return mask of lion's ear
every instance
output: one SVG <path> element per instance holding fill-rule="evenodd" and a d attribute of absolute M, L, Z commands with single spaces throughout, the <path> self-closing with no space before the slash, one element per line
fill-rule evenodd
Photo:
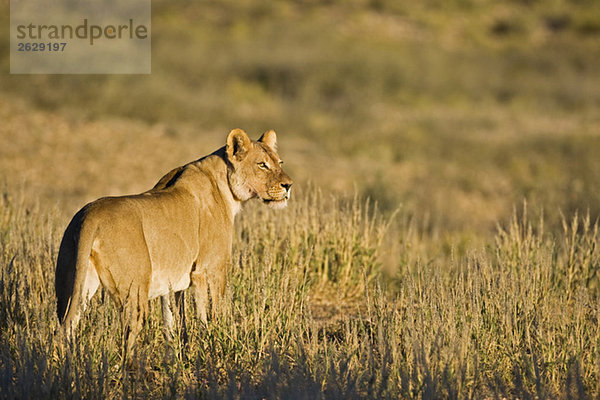
<path fill-rule="evenodd" d="M 273 130 L 268 130 L 260 137 L 258 141 L 263 143 L 270 147 L 271 149 L 276 150 L 277 148 L 277 141 L 276 132 Z"/>
<path fill-rule="evenodd" d="M 234 160 L 241 161 L 245 156 L 250 149 L 251 145 L 251 141 L 244 130 L 240 129 L 233 129 L 228 135 L 226 145 L 226 151 L 228 156 L 230 160 Z"/>

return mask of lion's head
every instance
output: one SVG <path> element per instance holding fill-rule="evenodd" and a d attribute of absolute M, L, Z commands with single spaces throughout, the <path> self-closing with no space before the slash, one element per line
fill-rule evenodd
<path fill-rule="evenodd" d="M 233 129 L 227 137 L 226 152 L 229 167 L 228 172 L 229 184 L 234 195 L 239 200 L 244 201 L 257 197 L 273 208 L 281 208 L 285 207 L 290 196 L 290 189 L 293 183 L 289 176 L 281 169 L 282 162 L 276 151 L 276 133 L 272 130 L 265 132 L 257 142 L 251 141 L 245 132 L 240 129 Z"/>

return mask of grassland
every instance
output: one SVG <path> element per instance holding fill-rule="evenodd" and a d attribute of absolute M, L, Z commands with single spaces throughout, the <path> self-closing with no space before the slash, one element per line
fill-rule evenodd
<path fill-rule="evenodd" d="M 600 214 L 600 11 L 593 1 L 428 1 L 411 3 L 384 1 L 251 1 L 198 4 L 183 1 L 153 2 L 153 73 L 149 76 L 1 76 L 0 86 L 0 398 L 477 398 L 595 398 L 600 396 L 600 260 L 597 221 Z M 240 126 L 255 135 L 275 127 L 286 169 L 296 182 L 290 207 L 278 213 L 250 203 L 238 217 L 226 313 L 206 326 L 188 319 L 189 344 L 165 345 L 156 303 L 141 337 L 132 371 L 120 370 L 120 333 L 116 306 L 102 294 L 96 297 L 80 327 L 76 343 L 67 343 L 56 329 L 53 277 L 58 244 L 69 218 L 80 206 L 98 197 L 145 191 L 166 171 L 220 147 L 229 129 Z M 0 38 L 4 69 L 8 66 L 8 34 Z"/>

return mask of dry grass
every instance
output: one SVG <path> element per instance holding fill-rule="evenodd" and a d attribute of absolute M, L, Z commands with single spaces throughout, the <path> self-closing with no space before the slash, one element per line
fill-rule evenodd
<path fill-rule="evenodd" d="M 56 330 L 52 271 L 61 232 L 56 216 L 29 206 L 17 196 L 5 192 L 1 200 L 1 281 L 0 394 L 3 398 L 126 397 L 160 398 L 185 396 L 207 398 L 471 398 L 502 396 L 525 398 L 582 398 L 598 396 L 600 341 L 598 287 L 600 258 L 596 225 L 577 215 L 566 221 L 562 232 L 545 233 L 541 221 L 532 223 L 527 216 L 518 216 L 484 248 L 469 251 L 468 256 L 422 260 L 414 234 L 394 222 L 386 222 L 369 206 L 355 199 L 344 202 L 324 196 L 315 189 L 308 189 L 278 216 L 254 203 L 245 209 L 238 225 L 226 312 L 206 327 L 196 318 L 188 322 L 189 344 L 170 347 L 163 340 L 158 304 L 153 304 L 152 314 L 139 340 L 133 371 L 120 371 L 120 334 L 117 311 L 112 302 L 99 295 L 80 325 L 75 343 L 68 343 Z M 381 275 L 382 245 L 392 223 L 406 242 L 399 255 L 408 261 L 391 278 Z M 337 307 L 336 318 L 322 316 Z"/>

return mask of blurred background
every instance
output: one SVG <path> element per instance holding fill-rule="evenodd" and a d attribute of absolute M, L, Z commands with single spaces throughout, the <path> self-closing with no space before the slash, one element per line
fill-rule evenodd
<path fill-rule="evenodd" d="M 148 75 L 9 75 L 8 2 L 2 2 L 0 48 L 4 73 L 0 79 L 0 184 L 46 206 L 57 208 L 65 222 L 85 203 L 105 195 L 118 195 L 148 190 L 168 170 L 206 154 L 223 145 L 230 128 L 241 127 L 256 139 L 267 128 L 278 131 L 281 156 L 299 194 L 310 184 L 344 196 L 370 197 L 385 214 L 398 209 L 418 222 L 423 230 L 434 235 L 471 239 L 492 234 L 526 200 L 531 208 L 544 213 L 546 224 L 559 224 L 561 212 L 568 216 L 576 210 L 600 216 L 600 9 L 596 0 L 516 0 L 500 2 L 489 0 L 427 0 L 410 3 L 392 0 L 201 1 L 152 1 L 152 73 Z"/>

